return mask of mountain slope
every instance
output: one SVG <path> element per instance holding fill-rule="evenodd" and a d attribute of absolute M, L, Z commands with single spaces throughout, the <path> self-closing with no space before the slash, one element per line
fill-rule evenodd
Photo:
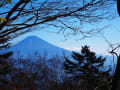
<path fill-rule="evenodd" d="M 62 48 L 57 47 L 43 40 L 38 37 L 34 36 L 30 36 L 28 37 L 16 44 L 10 47 L 9 49 L 5 50 L 4 51 L 4 52 L 9 51 L 13 51 L 14 55 L 13 53 L 13 57 L 20 56 L 22 56 L 24 58 L 31 57 L 29 56 L 34 56 L 36 54 L 42 55 L 40 56 L 47 55 L 49 57 L 55 56 L 56 55 L 63 56 L 63 52 L 67 54 L 67 55 L 71 54 L 71 51 L 66 50 Z"/>
<path fill-rule="evenodd" d="M 72 61 L 73 59 L 72 60 L 71 55 L 72 52 L 68 50 L 61 48 L 60 48 L 49 43 L 43 40 L 38 37 L 34 36 L 29 36 L 31 37 L 28 37 L 23 40 L 12 46 L 8 49 L 1 51 L 0 52 L 1 53 L 7 52 L 9 51 L 13 51 L 13 53 L 12 57 L 16 58 L 15 59 L 20 57 L 21 58 L 28 59 L 28 58 L 33 61 L 34 59 L 35 61 L 35 57 L 41 55 L 39 56 L 43 56 L 49 58 L 53 57 L 57 55 L 58 56 L 63 56 L 63 52 L 66 56 L 69 56 L 66 58 L 70 58 Z M 112 68 L 112 72 L 114 71 L 116 62 L 116 57 L 114 62 L 114 64 L 112 59 L 114 58 L 111 56 L 104 56 L 102 57 L 106 57 L 107 60 L 106 60 L 105 64 L 106 70 L 108 66 L 111 66 Z M 61 59 L 62 61 L 64 60 L 62 59 Z M 96 55 L 99 56 L 101 55 Z"/>

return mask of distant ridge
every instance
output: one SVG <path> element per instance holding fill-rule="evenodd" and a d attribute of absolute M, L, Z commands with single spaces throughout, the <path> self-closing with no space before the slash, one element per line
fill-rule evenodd
<path fill-rule="evenodd" d="M 33 58 L 37 53 L 37 55 L 44 56 L 49 58 L 53 57 L 57 55 L 58 56 L 64 56 L 63 53 L 67 56 L 70 57 L 71 61 L 72 60 L 71 55 L 72 52 L 68 50 L 58 47 L 47 42 L 36 36 L 30 36 L 28 37 L 12 46 L 10 48 L 5 50 L 1 50 L 0 53 L 8 52 L 9 51 L 13 51 L 13 53 L 12 57 L 16 58 L 21 57 L 25 59 L 28 58 L 30 58 L 31 61 L 33 59 L 31 58 L 35 59 Z M 111 66 L 113 71 L 112 72 L 114 71 L 114 67 L 116 66 L 114 66 L 116 63 L 116 57 L 115 59 L 114 64 L 112 59 L 114 58 L 111 56 L 105 56 L 107 60 L 105 63 L 105 67 L 106 66 L 110 65 Z M 96 55 L 99 56 L 101 55 Z"/>
<path fill-rule="evenodd" d="M 71 51 L 58 47 L 47 42 L 36 36 L 30 36 L 28 37 L 12 46 L 8 49 L 3 51 L 3 52 L 12 51 L 14 53 L 13 56 L 14 57 L 20 56 L 24 58 L 30 57 L 31 56 L 35 56 L 33 55 L 38 54 L 42 56 L 45 54 L 47 54 L 48 57 L 57 56 L 55 55 L 63 56 L 63 52 L 67 54 L 67 55 L 71 54 Z"/>

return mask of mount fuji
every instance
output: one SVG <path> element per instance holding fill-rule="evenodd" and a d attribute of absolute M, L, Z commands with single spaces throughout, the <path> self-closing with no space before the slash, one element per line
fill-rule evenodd
<path fill-rule="evenodd" d="M 36 54 L 39 54 L 40 56 L 44 56 L 44 55 L 48 57 L 52 57 L 57 55 L 59 56 L 63 56 L 64 54 L 66 55 L 70 55 L 71 53 L 71 51 L 58 47 L 51 44 L 43 40 L 36 36 L 30 36 L 28 37 L 14 45 L 7 49 L 0 52 L 5 52 L 12 51 L 13 53 L 12 57 L 14 57 L 14 58 L 18 56 L 22 56 L 20 57 L 26 58 L 32 56 Z"/>
<path fill-rule="evenodd" d="M 16 58 L 20 57 L 20 58 L 22 57 L 24 59 L 29 59 L 27 58 L 32 59 L 32 58 L 34 59 L 33 57 L 37 55 L 38 56 L 47 57 L 45 58 L 50 58 L 55 56 L 59 56 L 63 57 L 64 55 L 71 59 L 71 56 L 72 52 L 68 50 L 58 47 L 47 42 L 43 40 L 36 36 L 30 36 L 28 37 L 14 45 L 7 49 L 3 50 L 0 51 L 0 53 L 4 53 L 7 52 L 12 51 L 13 53 L 12 57 L 16 59 Z M 114 58 L 111 56 L 103 56 L 107 59 L 105 63 L 105 66 L 109 66 L 109 65 L 113 67 L 111 68 L 114 68 L 116 63 L 116 57 L 114 62 L 114 64 L 112 59 Z M 101 55 L 96 55 L 99 56 Z"/>

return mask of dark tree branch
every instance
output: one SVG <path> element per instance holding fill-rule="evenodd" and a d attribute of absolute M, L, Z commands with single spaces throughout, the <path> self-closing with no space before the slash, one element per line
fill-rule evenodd
<path fill-rule="evenodd" d="M 117 0 L 117 10 L 120 17 L 120 0 Z"/>
<path fill-rule="evenodd" d="M 94 33 L 92 30 L 85 31 L 81 30 L 81 25 L 85 23 L 89 23 L 96 22 L 100 21 L 108 17 L 105 14 L 108 12 L 100 13 L 96 13 L 96 12 L 104 10 L 103 9 L 105 5 L 107 8 L 107 3 L 109 6 L 110 1 L 108 0 L 90 0 L 92 1 L 80 0 L 82 1 L 76 0 L 72 1 L 64 2 L 59 1 L 55 2 L 47 0 L 41 1 L 43 0 L 23 0 L 15 1 L 13 0 L 11 1 L 15 3 L 11 6 L 13 7 L 6 8 L 4 5 L 1 7 L 0 8 L 5 9 L 6 9 L 5 11 L 0 13 L 0 15 L 6 17 L 6 19 L 7 21 L 0 24 L 0 38 L 10 37 L 9 38 L 9 40 L 13 38 L 12 36 L 20 35 L 18 34 L 21 33 L 29 31 L 30 30 L 26 29 L 37 25 L 47 24 L 45 25 L 59 26 L 59 28 L 61 28 L 64 35 L 68 35 L 69 33 L 68 34 L 64 34 L 64 31 L 65 33 L 66 29 L 70 29 L 69 32 L 72 32 L 73 35 L 75 35 L 78 33 L 80 33 L 84 38 L 90 36 Z M 72 19 L 77 19 L 76 22 L 77 24 L 79 21 L 80 25 L 77 27 L 69 23 L 74 23 Z M 57 24 L 53 22 L 57 22 L 58 24 L 59 25 L 54 25 Z M 112 0 L 111 1 L 112 3 Z M 83 3 L 80 3 L 81 2 Z"/>

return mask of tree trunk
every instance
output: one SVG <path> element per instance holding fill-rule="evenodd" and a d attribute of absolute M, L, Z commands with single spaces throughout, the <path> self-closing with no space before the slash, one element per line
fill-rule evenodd
<path fill-rule="evenodd" d="M 120 0 L 117 0 L 117 10 L 120 17 Z"/>
<path fill-rule="evenodd" d="M 120 54 L 117 60 L 117 64 L 114 76 L 113 77 L 111 90 L 120 90 Z"/>
<path fill-rule="evenodd" d="M 120 90 L 120 56 L 119 54 L 117 61 L 117 63 L 115 73 L 113 77 L 111 90 Z M 117 10 L 120 17 L 120 0 L 117 0 Z"/>

